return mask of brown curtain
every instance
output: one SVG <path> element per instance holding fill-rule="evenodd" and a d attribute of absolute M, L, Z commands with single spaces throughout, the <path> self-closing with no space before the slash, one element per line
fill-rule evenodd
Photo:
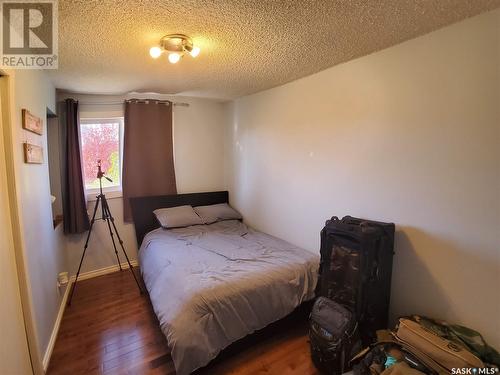
<path fill-rule="evenodd" d="M 172 103 L 168 101 L 148 100 L 130 100 L 125 103 L 123 168 L 122 189 L 123 187 L 124 218 L 125 222 L 131 222 L 132 218 L 129 200 L 132 197 L 176 194 L 176 185 L 173 154 L 172 123 Z"/>
<path fill-rule="evenodd" d="M 64 233 L 69 234 L 81 233 L 88 230 L 90 225 L 87 212 L 82 169 L 79 136 L 79 121 L 78 102 L 72 99 L 66 99 L 60 106 L 60 114 L 62 142 L 63 147 L 62 154 L 64 155 L 62 168 L 63 200 L 63 217 Z"/>

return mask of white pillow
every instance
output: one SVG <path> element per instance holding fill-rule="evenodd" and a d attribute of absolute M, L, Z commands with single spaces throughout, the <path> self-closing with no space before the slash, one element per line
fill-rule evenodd
<path fill-rule="evenodd" d="M 166 229 L 169 228 L 187 227 L 187 226 L 204 224 L 203 220 L 200 218 L 190 205 L 183 205 L 185 206 L 180 206 L 165 208 L 158 209 L 153 211 L 153 212 L 161 226 Z"/>
<path fill-rule="evenodd" d="M 229 220 L 238 220 L 242 219 L 241 214 L 235 210 L 226 203 L 221 204 L 217 204 L 205 206 L 198 206 L 194 207 L 194 210 L 199 216 L 205 224 L 213 223 L 218 221 Z"/>

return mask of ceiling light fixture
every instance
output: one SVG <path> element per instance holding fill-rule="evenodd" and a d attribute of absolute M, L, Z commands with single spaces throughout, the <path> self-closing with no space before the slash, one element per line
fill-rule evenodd
<path fill-rule="evenodd" d="M 162 37 L 160 41 L 159 46 L 153 46 L 149 51 L 152 58 L 159 58 L 163 53 L 167 53 L 169 62 L 173 64 L 177 63 L 186 53 L 190 54 L 193 57 L 197 57 L 200 52 L 200 48 L 194 45 L 191 38 L 183 34 L 169 34 Z"/>

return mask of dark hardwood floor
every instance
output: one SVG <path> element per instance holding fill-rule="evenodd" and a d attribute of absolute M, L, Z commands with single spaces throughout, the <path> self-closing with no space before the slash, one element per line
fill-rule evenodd
<path fill-rule="evenodd" d="M 129 271 L 126 270 L 79 282 L 73 300 L 71 307 L 66 308 L 48 370 L 48 375 L 109 374 L 139 375 L 148 374 L 174 375 L 175 371 L 165 339 L 160 329 L 147 295 L 140 295 Z M 220 374 L 248 375 L 252 374 L 307 375 L 318 374 L 310 359 L 305 323 L 301 323 L 289 330 L 275 334 L 244 350 L 240 350 L 216 361 L 208 367 L 197 372 L 197 375 Z"/>

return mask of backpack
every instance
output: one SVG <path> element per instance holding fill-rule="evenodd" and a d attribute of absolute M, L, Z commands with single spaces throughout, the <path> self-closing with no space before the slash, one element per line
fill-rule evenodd
<path fill-rule="evenodd" d="M 348 370 L 350 361 L 353 355 L 358 352 L 361 347 L 361 341 L 359 335 L 358 325 L 355 317 L 352 311 L 341 305 L 325 297 L 319 297 L 316 301 L 313 307 L 310 315 L 309 328 L 309 333 L 312 361 L 319 370 L 331 375 L 339 375 Z"/>

